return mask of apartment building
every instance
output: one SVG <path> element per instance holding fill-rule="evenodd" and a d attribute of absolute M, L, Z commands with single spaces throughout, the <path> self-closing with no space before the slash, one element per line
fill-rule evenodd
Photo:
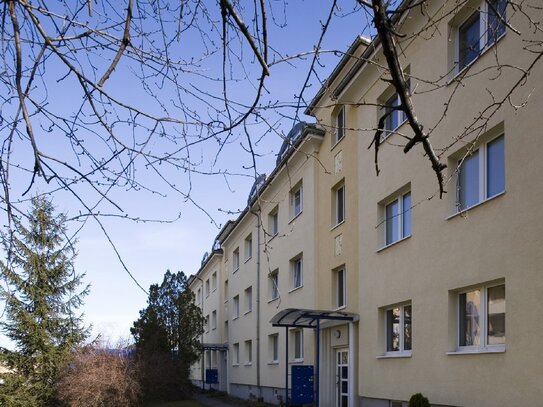
<path fill-rule="evenodd" d="M 405 405 L 412 394 L 421 392 L 436 406 L 504 406 L 541 404 L 543 369 L 536 356 L 543 325 L 543 317 L 536 311 L 543 306 L 540 240 L 543 218 L 538 209 L 543 194 L 540 127 L 543 108 L 541 53 L 543 34 L 537 23 L 543 16 L 542 8 L 508 4 L 505 0 L 475 1 L 435 1 L 407 10 L 399 17 L 397 45 L 418 120 L 424 125 L 438 158 L 448 166 L 443 172 L 447 193 L 440 199 L 436 176 L 420 145 L 404 155 L 405 139 L 413 134 L 394 89 L 386 79 L 390 78 L 379 40 L 357 38 L 306 111 L 318 124 L 301 126 L 290 137 L 274 171 L 251 193 L 247 210 L 219 236 L 223 267 L 220 279 L 228 282 L 228 314 L 222 314 L 229 333 L 222 335 L 230 393 L 246 397 L 253 395 L 278 404 L 285 384 L 285 332 L 290 334 L 288 364 L 319 365 L 318 389 L 321 406 L 395 407 Z M 349 320 L 324 320 L 318 329 L 276 328 L 269 322 L 280 310 L 291 309 L 328 311 L 353 317 Z M 369 147 L 382 121 L 378 160 L 380 174 L 376 175 L 374 149 Z M 201 278 L 207 271 L 206 263 L 196 275 Z M 246 255 L 248 240 L 252 245 L 251 258 Z M 194 277 L 191 287 L 196 291 L 200 285 Z M 238 312 L 231 311 L 237 296 Z M 249 293 L 252 299 L 250 310 L 246 305 Z"/>

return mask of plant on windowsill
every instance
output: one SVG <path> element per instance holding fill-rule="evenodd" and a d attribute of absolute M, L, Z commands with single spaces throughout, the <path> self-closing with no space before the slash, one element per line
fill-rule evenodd
<path fill-rule="evenodd" d="M 412 395 L 409 401 L 408 407 L 430 407 L 430 404 L 428 398 L 427 398 L 420 393 L 415 393 L 417 394 Z"/>

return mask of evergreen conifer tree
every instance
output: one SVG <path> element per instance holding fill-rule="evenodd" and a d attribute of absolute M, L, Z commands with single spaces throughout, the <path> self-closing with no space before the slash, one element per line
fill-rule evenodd
<path fill-rule="evenodd" d="M 88 286 L 81 289 L 83 275 L 76 273 L 74 269 L 75 249 L 66 235 L 66 217 L 62 214 L 56 214 L 53 204 L 44 197 L 32 198 L 32 205 L 27 217 L 27 227 L 21 220 L 15 220 L 15 233 L 2 241 L 7 258 L 6 262 L 0 262 L 0 270 L 7 286 L 2 287 L 2 296 L 6 306 L 6 313 L 0 326 L 5 335 L 11 339 L 15 347 L 15 351 L 5 351 L 0 354 L 0 360 L 11 372 L 1 376 L 3 383 L 0 387 L 0 405 L 12 407 L 19 406 L 31 407 L 55 405 L 55 384 L 71 350 L 85 338 L 87 331 L 83 326 L 81 315 L 75 314 L 88 290 Z"/>

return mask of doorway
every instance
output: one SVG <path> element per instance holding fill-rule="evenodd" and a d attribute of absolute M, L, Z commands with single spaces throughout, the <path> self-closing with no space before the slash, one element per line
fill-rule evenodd
<path fill-rule="evenodd" d="M 349 405 L 349 352 L 348 348 L 341 348 L 336 350 L 336 407 L 348 407 Z"/>

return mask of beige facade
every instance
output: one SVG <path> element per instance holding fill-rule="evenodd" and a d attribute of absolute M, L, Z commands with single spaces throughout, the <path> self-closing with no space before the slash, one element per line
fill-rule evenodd
<path fill-rule="evenodd" d="M 407 74 L 417 117 L 423 125 L 440 160 L 449 166 L 444 170 L 446 195 L 440 200 L 436 177 L 420 145 L 404 155 L 405 137 L 412 134 L 400 111 L 390 114 L 379 152 L 380 176 L 376 176 L 373 148 L 368 149 L 383 114 L 395 101 L 394 90 L 386 80 L 388 73 L 379 43 L 357 39 L 306 112 L 316 118 L 317 128 L 309 127 L 268 179 L 247 210 L 219 238 L 224 255 L 216 257 L 223 282 L 228 279 L 227 312 L 222 314 L 222 329 L 228 320 L 228 333 L 220 336 L 228 348 L 228 383 L 233 394 L 261 397 L 277 403 L 284 383 L 284 332 L 268 323 L 276 312 L 289 307 L 343 311 L 360 316 L 353 323 L 324 323 L 320 332 L 321 406 L 399 406 L 420 391 L 434 404 L 446 406 L 504 406 L 541 404 L 543 369 L 536 356 L 543 319 L 537 311 L 543 306 L 541 267 L 543 256 L 538 238 L 543 227 L 543 217 L 538 210 L 543 197 L 540 125 L 543 102 L 541 91 L 543 68 L 538 62 L 539 50 L 534 51 L 526 44 L 542 44 L 543 35 L 525 15 L 508 6 L 505 13 L 509 26 L 491 19 L 492 11 L 486 1 L 449 2 L 429 1 L 422 14 L 418 7 L 401 16 L 399 30 L 409 35 L 399 40 L 402 67 Z M 315 364 L 314 331 L 305 329 L 303 361 L 289 355 L 290 363 Z M 472 27 L 478 28 L 481 38 L 473 54 L 463 48 L 463 37 Z M 302 259 L 303 278 L 299 288 L 292 286 L 297 259 Z M 301 185 L 304 210 L 293 215 L 293 198 Z M 252 286 L 253 308 L 246 313 L 244 294 Z M 250 363 L 243 355 L 246 341 L 252 341 L 253 356 Z M 252 235 L 253 256 L 245 260 L 245 241 Z M 234 319 L 231 301 L 239 295 L 240 314 Z M 542 9 L 532 8 L 528 18 L 540 22 Z M 234 344 L 239 344 L 239 364 L 232 363 Z M 239 247 L 239 269 L 232 268 L 234 253 Z M 273 335 L 278 335 L 278 356 L 274 358 Z M 201 278 L 212 269 L 206 263 L 197 275 Z M 196 290 L 200 283 L 194 278 L 191 286 Z M 277 278 L 277 291 L 270 285 Z M 341 381 L 348 383 L 342 393 Z"/>

